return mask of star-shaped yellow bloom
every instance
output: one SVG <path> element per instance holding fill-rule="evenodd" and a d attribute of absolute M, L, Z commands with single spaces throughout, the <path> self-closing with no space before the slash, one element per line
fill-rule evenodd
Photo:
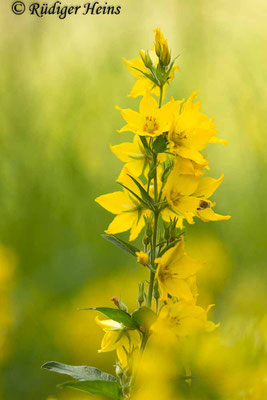
<path fill-rule="evenodd" d="M 200 111 L 201 106 L 201 102 L 194 103 L 197 94 L 195 91 L 188 100 L 181 106 L 182 101 L 176 101 L 172 98 L 172 109 L 175 116 L 169 132 L 170 149 L 173 152 L 184 158 L 192 160 L 196 163 L 204 166 L 208 163 L 200 152 L 202 150 L 210 143 L 220 143 L 225 145 L 229 143 L 225 140 L 216 137 L 217 133 L 216 125 L 214 123 L 213 119 L 208 118 L 205 114 Z"/>
<path fill-rule="evenodd" d="M 222 182 L 224 177 L 223 175 L 218 179 L 207 177 L 203 178 L 193 175 L 186 175 L 180 174 L 180 167 L 179 162 L 176 162 L 172 171 L 167 181 L 164 191 L 169 206 L 162 211 L 162 218 L 167 221 L 177 215 L 186 219 L 189 224 L 194 223 L 193 217 L 199 217 L 203 222 L 225 220 L 230 219 L 230 216 L 224 216 L 213 212 L 212 208 L 215 204 L 208 199 L 215 191 Z M 180 219 L 180 228 L 181 226 L 181 218 Z"/>
<path fill-rule="evenodd" d="M 106 320 L 101 320 L 96 316 L 96 321 L 99 326 L 101 326 L 105 333 L 101 343 L 101 349 L 97 352 L 107 352 L 116 350 L 117 356 L 123 369 L 126 368 L 128 363 L 128 356 L 140 347 L 140 337 L 139 333 L 135 330 L 126 330 L 124 326 L 120 323 L 110 319 Z"/>
<path fill-rule="evenodd" d="M 144 172 L 145 176 L 149 169 L 149 165 L 152 161 L 152 156 L 146 152 L 142 143 L 139 136 L 135 135 L 133 141 L 134 142 L 126 142 L 116 145 L 110 147 L 113 153 L 122 161 L 126 163 L 125 166 L 127 168 L 131 175 L 138 177 Z M 160 153 L 158 156 L 158 161 L 163 163 L 166 159 L 166 154 Z"/>
<path fill-rule="evenodd" d="M 158 319 L 152 327 L 152 331 L 160 334 L 164 333 L 167 337 L 166 332 L 173 334 L 180 338 L 185 337 L 191 335 L 198 334 L 202 332 L 211 332 L 216 329 L 219 325 L 207 320 L 207 314 L 209 310 L 213 305 L 210 305 L 206 310 L 201 307 L 183 302 L 178 302 L 173 304 L 169 304 L 164 307 L 161 311 Z"/>
<path fill-rule="evenodd" d="M 107 234 L 114 234 L 124 232 L 130 229 L 130 241 L 135 240 L 145 225 L 144 216 L 149 216 L 152 211 L 142 208 L 137 198 L 132 195 L 128 190 L 124 188 L 123 191 L 119 191 L 103 195 L 96 198 L 95 201 L 108 211 L 116 215 L 106 231 Z M 134 192 L 141 198 L 140 191 L 128 175 L 129 171 L 124 168 L 118 180 Z M 138 182 L 142 185 L 141 181 Z"/>
<path fill-rule="evenodd" d="M 140 102 L 139 109 L 139 113 L 131 109 L 121 109 L 119 106 L 115 107 L 120 111 L 122 116 L 127 123 L 124 127 L 117 131 L 120 132 L 126 132 L 124 131 L 132 132 L 138 135 L 145 136 L 149 136 L 153 137 L 158 136 L 165 132 L 168 132 L 172 121 L 172 115 L 170 111 L 170 103 L 165 104 L 163 107 L 159 108 L 158 104 L 148 90 Z"/>
<path fill-rule="evenodd" d="M 157 86 L 148 78 L 141 72 L 148 74 L 152 74 L 149 70 L 144 64 L 141 58 L 137 58 L 129 60 L 122 58 L 131 74 L 137 79 L 128 97 L 133 97 L 144 96 L 147 90 L 158 97 L 160 96 L 160 90 L 158 86 Z M 178 66 L 174 65 L 170 72 L 169 78 L 167 82 L 163 88 L 163 97 L 167 87 L 174 77 L 174 71 L 179 70 Z M 158 60 L 154 50 L 150 51 L 150 58 L 152 59 L 154 66 L 157 66 Z"/>
<path fill-rule="evenodd" d="M 184 248 L 184 238 L 182 238 L 175 246 L 170 249 L 161 257 L 154 260 L 158 264 L 157 269 L 156 276 L 158 280 L 161 292 L 161 300 L 168 300 L 168 294 L 183 300 L 193 302 L 194 298 L 190 288 L 190 283 L 186 280 L 195 275 L 198 270 L 202 267 L 202 263 L 199 262 L 186 255 Z"/>

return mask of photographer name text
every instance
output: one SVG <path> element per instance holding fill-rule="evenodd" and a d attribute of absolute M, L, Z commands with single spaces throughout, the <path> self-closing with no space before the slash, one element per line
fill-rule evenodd
<path fill-rule="evenodd" d="M 41 18 L 45 16 L 54 15 L 60 19 L 64 19 L 69 16 L 78 15 L 78 14 L 86 16 L 87 15 L 119 15 L 121 12 L 121 5 L 112 5 L 107 3 L 101 4 L 97 1 L 93 2 L 88 2 L 81 5 L 68 5 L 64 4 L 60 1 L 55 1 L 51 6 L 47 3 L 40 3 L 36 2 L 32 3 L 26 8 L 25 4 L 21 1 L 15 1 L 12 5 L 12 10 L 15 15 L 21 15 L 27 12 L 29 14 Z"/>

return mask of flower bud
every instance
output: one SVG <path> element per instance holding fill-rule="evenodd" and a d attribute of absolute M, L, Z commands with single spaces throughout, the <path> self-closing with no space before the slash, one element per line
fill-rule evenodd
<path fill-rule="evenodd" d="M 138 296 L 137 300 L 139 305 L 139 307 L 141 307 L 143 302 L 144 302 L 144 282 L 143 282 L 139 284 L 138 283 L 139 289 Z"/>
<path fill-rule="evenodd" d="M 169 226 L 168 224 L 164 224 L 164 239 L 168 242 L 170 238 L 170 231 Z"/>
<path fill-rule="evenodd" d="M 150 243 L 152 236 L 153 232 L 152 227 L 152 220 L 149 218 L 145 218 L 146 226 L 146 235 L 148 238 Z"/>
<path fill-rule="evenodd" d="M 171 57 L 167 42 L 168 41 L 164 40 L 162 46 L 162 50 L 161 59 L 162 63 L 164 66 L 168 66 L 170 62 L 171 58 Z"/>
<path fill-rule="evenodd" d="M 160 29 L 158 28 L 154 30 L 155 34 L 155 51 L 158 57 L 164 66 L 168 66 L 170 62 L 171 58 L 170 53 L 168 46 L 167 40 L 164 37 Z"/>
<path fill-rule="evenodd" d="M 123 370 L 119 364 L 116 364 L 115 368 L 115 372 L 118 377 L 121 378 L 123 375 Z"/>
<path fill-rule="evenodd" d="M 159 300 L 160 296 L 161 296 L 160 293 L 158 284 L 158 280 L 155 280 L 153 294 L 153 296 L 155 300 Z"/>
<path fill-rule="evenodd" d="M 150 244 L 150 240 L 148 236 L 146 234 L 143 239 L 143 242 L 144 246 L 148 246 Z"/>
<path fill-rule="evenodd" d="M 144 50 L 139 50 L 139 53 L 145 66 L 150 69 L 153 65 L 153 63 L 150 56 L 148 51 L 145 52 Z"/>
<path fill-rule="evenodd" d="M 142 251 L 138 252 L 136 252 L 137 257 L 137 261 L 139 264 L 144 265 L 144 266 L 148 264 L 149 260 L 149 255 L 146 253 Z"/>
<path fill-rule="evenodd" d="M 157 28 L 154 30 L 155 34 L 155 51 L 158 57 L 162 56 L 161 55 L 161 42 L 163 38 L 163 35 L 160 29 L 161 28 Z"/>
<path fill-rule="evenodd" d="M 122 302 L 121 297 L 117 298 L 118 297 L 114 297 L 110 300 L 118 307 L 118 309 L 128 312 L 128 309 L 126 305 Z"/>

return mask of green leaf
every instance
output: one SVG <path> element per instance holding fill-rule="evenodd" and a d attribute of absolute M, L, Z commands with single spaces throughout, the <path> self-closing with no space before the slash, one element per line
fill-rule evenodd
<path fill-rule="evenodd" d="M 159 84 L 159 82 L 155 75 L 153 74 L 154 76 L 147 74 L 149 73 L 144 72 L 141 70 L 135 67 L 131 67 L 141 73 L 147 78 L 151 80 L 154 84 L 158 86 Z"/>
<path fill-rule="evenodd" d="M 147 192 L 139 182 L 134 178 L 132 176 L 128 174 L 128 175 L 133 181 L 139 189 L 143 200 L 150 208 L 153 208 L 154 206 L 154 202 L 153 200 Z"/>
<path fill-rule="evenodd" d="M 122 310 L 114 308 L 104 307 L 94 307 L 89 308 L 85 308 L 81 310 L 93 310 L 101 312 L 104 315 L 113 320 L 122 324 L 127 328 L 130 329 L 137 329 L 137 325 L 136 324 L 132 319 L 130 314 Z"/>
<path fill-rule="evenodd" d="M 68 375 L 78 380 L 83 381 L 87 381 L 91 380 L 95 381 L 97 380 L 106 381 L 117 382 L 115 377 L 96 368 L 88 366 L 73 366 L 53 361 L 50 361 L 41 366 L 42 368 L 58 373 Z"/>
<path fill-rule="evenodd" d="M 119 248 L 130 254 L 134 256 L 136 256 L 136 252 L 139 252 L 140 250 L 134 246 L 124 241 L 113 235 L 106 234 L 102 234 L 101 236 Z"/>
<path fill-rule="evenodd" d="M 144 306 L 133 312 L 132 316 L 132 320 L 137 324 L 140 330 L 144 331 L 148 331 L 153 323 L 156 321 L 157 317 L 156 313 L 147 307 Z"/>
<path fill-rule="evenodd" d="M 120 186 L 121 186 L 127 190 L 135 197 L 139 200 L 138 201 L 146 207 L 147 207 L 147 203 L 135 193 L 129 188 L 120 182 L 118 182 Z"/>
<path fill-rule="evenodd" d="M 147 140 L 145 136 L 139 136 L 140 139 L 143 145 L 144 149 L 145 149 L 150 152 L 150 150 L 149 146 L 147 142 Z"/>
<path fill-rule="evenodd" d="M 161 153 L 165 151 L 167 147 L 168 142 L 166 137 L 162 135 L 160 137 L 159 135 L 155 141 L 154 140 L 153 146 L 153 150 L 157 153 Z"/>
<path fill-rule="evenodd" d="M 97 380 L 95 381 L 74 381 L 66 382 L 60 385 L 59 386 L 59 387 L 64 388 L 66 387 L 71 388 L 92 394 L 106 396 L 106 397 L 111 399 L 118 400 L 122 399 L 122 391 L 121 387 L 118 382 L 102 381 Z"/>

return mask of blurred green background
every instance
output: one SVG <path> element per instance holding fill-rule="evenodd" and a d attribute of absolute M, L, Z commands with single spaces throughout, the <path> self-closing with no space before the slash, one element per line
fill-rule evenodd
<path fill-rule="evenodd" d="M 117 190 L 115 180 L 122 165 L 109 150 L 109 144 L 118 144 L 131 136 L 118 134 L 115 130 L 122 126 L 122 119 L 113 106 L 136 107 L 137 100 L 126 98 L 134 81 L 120 58 L 136 58 L 139 48 L 150 48 L 153 41 L 153 29 L 159 25 L 167 38 L 173 55 L 180 55 L 177 64 L 181 67 L 167 95 L 179 98 L 188 97 L 193 90 L 198 90 L 204 111 L 218 123 L 219 136 L 229 140 L 229 147 L 214 145 L 207 149 L 211 167 L 210 175 L 217 178 L 223 171 L 226 179 L 215 195 L 218 213 L 233 215 L 230 221 L 205 224 L 197 223 L 186 231 L 188 253 L 207 261 L 207 268 L 200 275 L 200 301 L 204 305 L 211 301 L 217 303 L 213 318 L 221 323 L 222 329 L 237 335 L 249 326 L 253 328 L 264 315 L 267 303 L 266 242 L 266 128 L 267 4 L 265 0 L 164 0 L 144 1 L 121 0 L 122 10 L 120 16 L 72 16 L 60 21 L 56 16 L 37 17 L 12 15 L 9 1 L 2 8 L 0 19 L 1 39 L 0 110 L 0 242 L 0 400 L 45 400 L 50 396 L 65 399 L 86 398 L 70 391 L 59 391 L 55 385 L 65 379 L 40 369 L 41 364 L 51 359 L 73 364 L 85 364 L 111 370 L 113 354 L 97 354 L 102 335 L 91 314 L 77 311 L 78 307 L 109 304 L 111 296 L 120 295 L 134 310 L 137 282 L 144 271 L 130 258 L 99 237 L 112 217 L 93 201 L 97 195 Z"/>

